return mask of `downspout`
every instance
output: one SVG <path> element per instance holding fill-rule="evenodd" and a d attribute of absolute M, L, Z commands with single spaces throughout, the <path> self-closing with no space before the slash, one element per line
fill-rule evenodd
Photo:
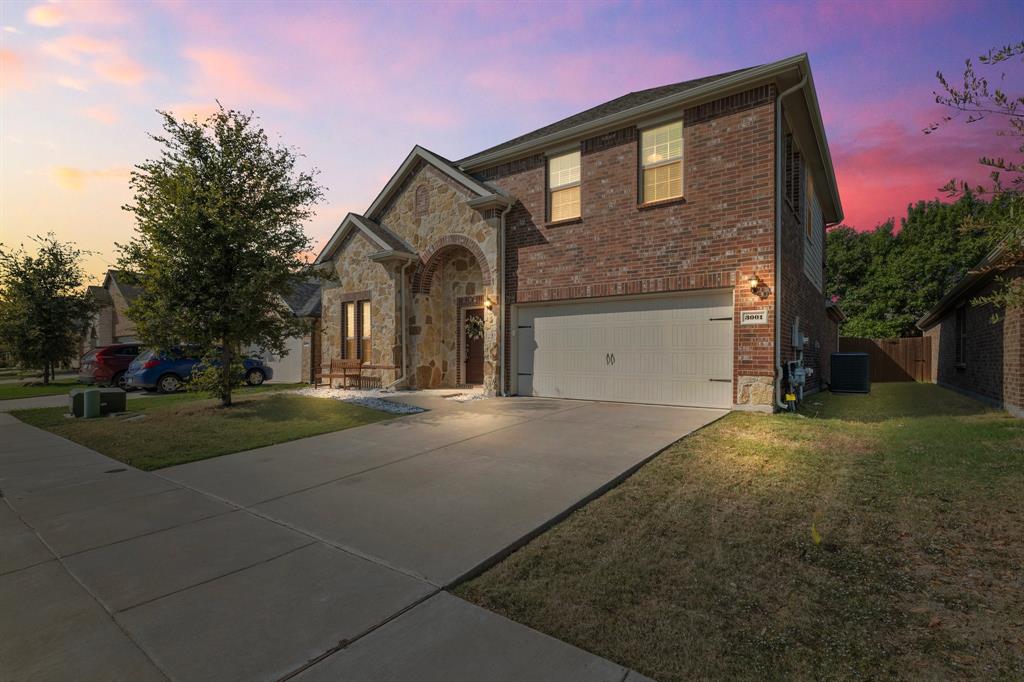
<path fill-rule="evenodd" d="M 498 395 L 505 397 L 509 396 L 505 384 L 505 324 L 506 316 L 505 285 L 505 239 L 506 217 L 513 204 L 511 200 L 501 212 L 499 220 L 497 278 L 498 276 L 497 293 L 499 310 L 498 325 Z"/>
<path fill-rule="evenodd" d="M 413 264 L 413 260 L 407 260 L 400 269 L 401 277 L 401 335 L 402 339 L 401 344 L 402 349 L 401 368 L 401 374 L 396 380 L 386 386 L 382 390 L 386 391 L 392 389 L 399 384 L 406 381 L 407 374 L 408 352 L 408 339 L 406 303 L 406 291 L 407 269 Z"/>
<path fill-rule="evenodd" d="M 774 344 L 775 376 L 775 406 L 784 410 L 788 407 L 782 399 L 781 337 L 782 287 L 782 251 L 781 247 L 782 225 L 783 148 L 782 143 L 782 100 L 806 85 L 808 78 L 805 73 L 799 82 L 781 93 L 777 98 L 775 115 L 776 133 L 775 232 L 775 271 L 774 275 L 775 285 Z"/>

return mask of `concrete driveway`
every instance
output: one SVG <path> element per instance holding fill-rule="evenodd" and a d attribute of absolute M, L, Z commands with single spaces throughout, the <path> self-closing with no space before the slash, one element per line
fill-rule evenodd
<path fill-rule="evenodd" d="M 443 589 L 500 557 L 587 500 L 605 490 L 676 439 L 722 415 L 722 411 L 532 399 L 433 401 L 431 412 L 144 474 L 1 414 L 0 479 L 8 507 L 0 509 L 0 668 L 22 678 L 62 679 L 72 670 L 77 678 L 215 680 L 281 679 L 297 674 L 302 680 L 641 679 L 635 673 L 455 598 Z"/>

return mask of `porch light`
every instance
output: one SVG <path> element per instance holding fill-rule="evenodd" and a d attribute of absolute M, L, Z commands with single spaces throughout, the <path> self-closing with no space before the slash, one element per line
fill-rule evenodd
<path fill-rule="evenodd" d="M 484 307 L 489 310 L 493 308 L 493 303 L 491 299 L 489 297 L 485 297 L 484 302 Z"/>
<path fill-rule="evenodd" d="M 749 278 L 749 283 L 751 291 L 756 293 L 762 283 L 758 276 L 756 274 L 752 274 Z"/>

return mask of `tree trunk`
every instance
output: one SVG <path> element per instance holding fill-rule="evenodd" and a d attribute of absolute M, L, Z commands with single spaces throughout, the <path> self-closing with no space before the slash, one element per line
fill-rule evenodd
<path fill-rule="evenodd" d="M 221 394 L 222 406 L 229 407 L 232 405 L 232 383 L 234 378 L 232 375 L 233 370 L 232 363 L 232 352 L 228 344 L 224 343 L 222 350 L 221 367 Z"/>
<path fill-rule="evenodd" d="M 50 378 L 49 363 L 44 361 L 43 366 L 43 384 L 48 386 Z"/>

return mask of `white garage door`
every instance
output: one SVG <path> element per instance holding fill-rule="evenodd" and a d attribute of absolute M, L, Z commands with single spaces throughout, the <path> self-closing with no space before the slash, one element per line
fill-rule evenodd
<path fill-rule="evenodd" d="M 303 341 L 301 337 L 289 337 L 284 344 L 288 350 L 287 355 L 281 356 L 258 349 L 251 349 L 252 353 L 261 357 L 264 361 L 273 371 L 273 382 L 279 382 L 296 383 L 302 381 L 302 345 Z"/>
<path fill-rule="evenodd" d="M 674 297 L 662 297 L 526 307 L 519 308 L 516 326 L 517 382 L 519 395 L 724 408 L 732 408 L 733 330 L 732 291 L 713 291 Z"/>

